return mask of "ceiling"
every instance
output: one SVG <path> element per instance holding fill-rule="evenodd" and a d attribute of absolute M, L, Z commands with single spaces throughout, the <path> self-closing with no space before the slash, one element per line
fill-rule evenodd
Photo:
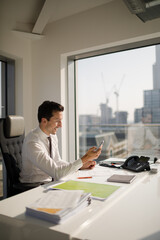
<path fill-rule="evenodd" d="M 4 18 L 6 22 L 7 17 L 11 19 L 12 15 L 12 25 L 11 30 L 13 30 L 19 34 L 30 34 L 31 37 L 43 37 L 43 32 L 47 24 L 67 17 L 90 9 L 114 1 L 120 1 L 118 0 L 0 0 L 1 10 L 2 10 L 1 14 L 4 14 Z M 137 15 L 143 22 L 150 20 L 160 17 L 160 0 L 123 0 L 126 5 L 131 13 Z"/>
<path fill-rule="evenodd" d="M 31 33 L 34 34 L 43 34 L 44 29 L 47 24 L 64 18 L 73 15 L 87 10 L 110 2 L 114 0 L 0 0 L 5 5 L 7 10 L 9 9 L 14 16 L 15 26 L 16 31 L 26 31 L 26 29 L 25 25 L 32 25 L 32 28 Z"/>

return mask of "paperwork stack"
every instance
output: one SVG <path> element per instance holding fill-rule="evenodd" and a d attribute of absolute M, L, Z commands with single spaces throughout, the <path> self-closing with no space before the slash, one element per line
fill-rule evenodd
<path fill-rule="evenodd" d="M 55 190 L 50 190 L 46 193 L 40 198 L 32 204 L 26 207 L 26 214 L 35 217 L 39 218 L 43 220 L 49 221 L 55 224 L 58 224 L 65 220 L 69 217 L 75 214 L 81 210 L 82 209 L 88 206 L 91 202 L 90 195 L 92 194 L 88 193 L 84 193 L 82 190 L 75 191 Z"/>

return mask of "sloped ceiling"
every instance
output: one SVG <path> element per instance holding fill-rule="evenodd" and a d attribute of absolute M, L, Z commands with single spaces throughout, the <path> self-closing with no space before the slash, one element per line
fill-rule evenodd
<path fill-rule="evenodd" d="M 16 15 L 15 16 L 15 29 L 13 30 L 20 31 L 27 31 L 25 25 L 27 26 L 27 24 L 31 26 L 32 26 L 32 30 L 30 30 L 31 33 L 40 35 L 43 34 L 44 29 L 47 24 L 64 18 L 73 15 L 87 10 L 110 2 L 115 0 L 20 0 L 22 1 L 16 0 L 3 0 L 1 1 L 5 1 L 5 5 L 8 1 L 8 7 L 11 8 L 12 14 Z"/>

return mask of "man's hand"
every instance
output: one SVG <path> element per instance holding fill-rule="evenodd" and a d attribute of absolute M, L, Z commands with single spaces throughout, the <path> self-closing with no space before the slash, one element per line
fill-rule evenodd
<path fill-rule="evenodd" d="M 96 163 L 94 160 L 93 162 L 93 160 L 98 158 L 101 152 L 102 147 L 97 149 L 96 147 L 93 147 L 89 149 L 85 155 L 80 159 L 82 159 L 83 167 L 82 165 L 81 169 L 91 169 L 95 167 Z"/>
<path fill-rule="evenodd" d="M 81 170 L 86 169 L 93 169 L 95 167 L 96 163 L 95 161 L 89 161 L 85 163 L 84 163 L 82 167 L 80 168 Z"/>

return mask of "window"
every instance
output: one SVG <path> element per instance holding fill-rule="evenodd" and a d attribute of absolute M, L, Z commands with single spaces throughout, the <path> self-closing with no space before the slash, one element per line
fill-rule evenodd
<path fill-rule="evenodd" d="M 14 60 L 10 59 L 0 56 L 0 118 L 4 118 L 6 115 L 10 115 L 15 113 L 15 64 Z"/>
<path fill-rule="evenodd" d="M 0 56 L 0 119 L 6 117 L 6 115 L 10 115 L 15 114 L 15 64 L 14 60 L 6 58 L 2 56 Z M 3 199 L 3 188 L 5 194 L 6 178 L 6 171 L 4 166 L 2 163 L 2 159 L 1 150 L 0 153 L 0 199 Z"/>
<path fill-rule="evenodd" d="M 0 61 L 0 95 L 1 93 L 0 98 L 0 118 L 1 118 L 5 117 L 6 111 L 5 107 L 6 105 L 6 83 L 5 79 L 6 69 L 6 64 L 4 62 Z"/>
<path fill-rule="evenodd" d="M 103 140 L 105 141 L 101 155 L 98 160 L 109 158 L 110 156 L 124 158 L 132 154 L 142 155 L 159 156 L 160 124 L 160 45 L 150 45 L 152 46 L 141 47 L 134 49 L 127 50 L 110 53 L 92 57 L 83 58 L 75 61 L 76 69 L 76 108 L 77 132 L 76 131 L 78 155 L 81 156 L 86 152 L 89 147 L 97 145 Z"/>

